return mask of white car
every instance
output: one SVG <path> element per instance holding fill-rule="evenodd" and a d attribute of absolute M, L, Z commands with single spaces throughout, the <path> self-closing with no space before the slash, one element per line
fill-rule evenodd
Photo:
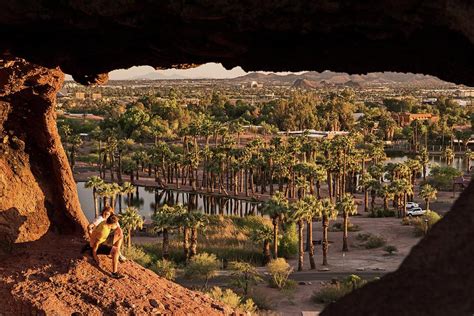
<path fill-rule="evenodd" d="M 414 202 L 407 202 L 406 204 L 406 208 L 409 209 L 415 208 L 419 208 L 419 204 Z"/>
<path fill-rule="evenodd" d="M 425 214 L 426 212 L 426 210 L 424 210 L 419 207 L 414 207 L 410 209 L 407 209 L 406 214 L 408 216 L 420 216 Z"/>

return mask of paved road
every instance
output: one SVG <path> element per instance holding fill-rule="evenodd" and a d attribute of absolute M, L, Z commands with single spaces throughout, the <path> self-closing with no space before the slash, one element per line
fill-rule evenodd
<path fill-rule="evenodd" d="M 371 280 L 377 277 L 381 277 L 388 272 L 382 271 L 368 271 L 346 272 L 333 272 L 329 271 L 325 272 L 315 271 L 305 271 L 301 272 L 291 273 L 290 279 L 297 281 L 308 281 L 312 282 L 319 281 L 329 281 L 333 279 L 337 279 L 341 280 L 350 275 L 355 274 L 359 276 L 364 279 Z M 209 281 L 208 286 L 221 286 L 229 284 L 230 279 L 229 275 L 219 275 Z M 185 286 L 201 286 L 203 282 L 179 278 L 175 281 L 178 283 Z"/>

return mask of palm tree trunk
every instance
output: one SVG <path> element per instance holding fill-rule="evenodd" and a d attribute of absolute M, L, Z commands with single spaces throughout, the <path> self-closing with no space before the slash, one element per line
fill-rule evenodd
<path fill-rule="evenodd" d="M 271 259 L 270 242 L 267 240 L 265 240 L 263 244 L 263 264 L 264 266 L 269 263 Z"/>
<path fill-rule="evenodd" d="M 162 252 L 162 256 L 164 259 L 168 259 L 169 257 L 169 237 L 168 230 L 167 228 L 163 228 L 163 237 Z"/>
<path fill-rule="evenodd" d="M 343 252 L 347 252 L 348 250 L 348 213 L 346 212 L 344 212 L 343 221 L 343 245 L 342 250 Z"/>
<path fill-rule="evenodd" d="M 274 259 L 278 258 L 278 218 L 276 217 L 272 219 L 273 225 L 273 251 Z"/>
<path fill-rule="evenodd" d="M 303 233 L 304 224 L 303 221 L 299 221 L 298 224 L 298 236 L 299 248 L 298 267 L 298 271 L 302 271 L 303 269 L 304 252 Z"/>
<path fill-rule="evenodd" d="M 307 229 L 308 227 L 307 235 L 309 236 L 310 242 L 309 249 L 309 253 L 310 269 L 314 270 L 316 268 L 314 256 L 314 249 L 315 251 L 314 245 L 312 241 L 313 237 L 312 228 L 312 220 L 311 218 L 308 222 Z"/>
<path fill-rule="evenodd" d="M 322 251 L 323 249 L 323 261 L 322 265 L 324 266 L 328 265 L 327 259 L 328 247 L 328 232 L 329 220 L 328 218 L 324 216 L 322 220 L 323 232 Z"/>
<path fill-rule="evenodd" d="M 93 192 L 94 206 L 95 214 L 95 218 L 98 218 L 99 214 L 98 206 L 98 202 L 96 190 L 97 189 L 93 188 Z"/>
<path fill-rule="evenodd" d="M 195 227 L 194 226 L 191 230 L 190 244 L 190 248 L 189 257 L 190 258 L 194 257 L 197 253 L 197 228 Z"/>

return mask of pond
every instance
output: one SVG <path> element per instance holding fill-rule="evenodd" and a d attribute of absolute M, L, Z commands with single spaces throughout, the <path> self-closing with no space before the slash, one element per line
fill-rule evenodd
<path fill-rule="evenodd" d="M 430 162 L 427 167 L 427 175 L 429 174 L 432 167 L 435 166 L 440 166 L 444 167 L 448 165 L 446 163 L 445 161 L 441 156 L 437 155 L 433 155 L 429 157 L 430 161 Z M 460 171 L 465 172 L 467 167 L 466 164 L 465 160 L 461 157 L 456 156 L 453 161 L 451 167 L 455 168 Z M 406 161 L 410 157 L 406 156 L 399 156 L 397 157 L 390 157 L 384 162 L 385 164 L 390 163 L 398 163 Z"/>
<path fill-rule="evenodd" d="M 140 214 L 146 219 L 150 219 L 155 210 L 166 203 L 173 204 L 179 203 L 187 206 L 193 209 L 197 209 L 208 214 L 214 214 L 244 216 L 251 214 L 259 215 L 258 208 L 259 202 L 245 200 L 212 195 L 201 194 L 185 192 L 173 190 L 165 190 L 140 186 L 137 186 L 136 193 L 132 195 L 130 204 L 138 209 Z M 92 189 L 85 188 L 85 182 L 77 182 L 78 195 L 82 209 L 88 219 L 93 221 L 94 215 L 94 206 Z M 122 208 L 126 208 L 128 204 L 128 199 L 122 196 L 119 202 L 117 198 L 115 209 L 118 211 Z"/>

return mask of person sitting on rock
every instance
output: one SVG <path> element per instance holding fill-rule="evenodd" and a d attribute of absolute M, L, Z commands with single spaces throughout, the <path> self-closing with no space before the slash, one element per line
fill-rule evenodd
<path fill-rule="evenodd" d="M 114 238 L 114 242 L 112 246 L 106 245 L 104 243 L 107 239 L 112 230 L 118 228 L 118 217 L 114 215 L 110 215 L 106 220 L 101 222 L 98 226 L 94 228 L 90 236 L 90 246 L 92 249 L 92 254 L 95 261 L 99 264 L 98 254 L 112 255 L 112 276 L 116 278 L 122 278 L 123 276 L 118 273 L 118 268 L 120 249 L 123 239 L 123 233 L 118 239 Z"/>
<path fill-rule="evenodd" d="M 100 216 L 95 219 L 91 224 L 89 224 L 87 228 L 89 236 L 90 237 L 92 232 L 94 229 L 96 227 L 110 216 L 114 214 L 114 212 L 113 208 L 109 206 L 105 206 L 102 211 Z M 123 232 L 119 224 L 118 227 L 115 229 L 113 237 L 111 236 L 110 235 L 105 244 L 112 246 L 118 239 L 120 239 L 122 235 L 123 237 Z M 120 251 L 119 257 L 119 261 L 124 263 L 127 259 Z M 88 250 L 90 250 L 89 246 L 88 245 L 82 250 L 82 254 L 83 253 Z"/>

